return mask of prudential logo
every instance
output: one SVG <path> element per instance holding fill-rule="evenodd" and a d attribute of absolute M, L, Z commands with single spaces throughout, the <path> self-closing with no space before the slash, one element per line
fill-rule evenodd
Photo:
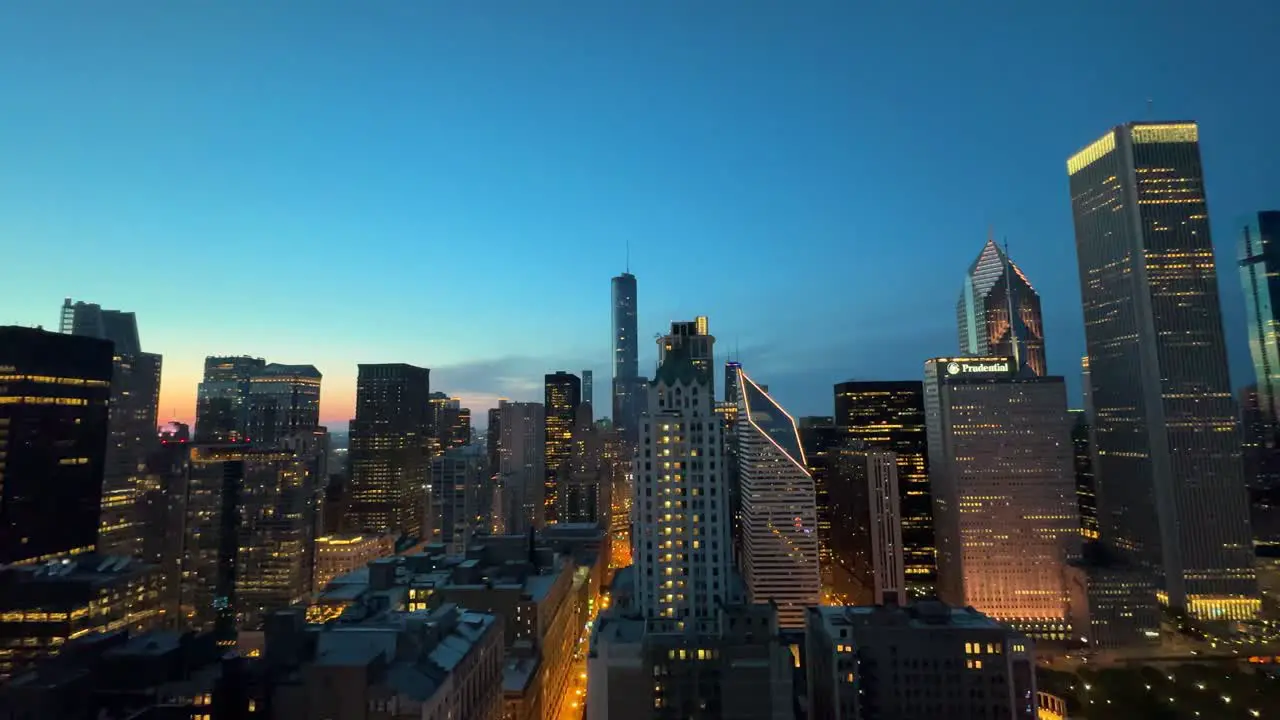
<path fill-rule="evenodd" d="M 946 370 L 949 375 L 955 375 L 960 373 L 962 369 L 959 363 L 954 362 L 950 362 L 947 366 Z"/>

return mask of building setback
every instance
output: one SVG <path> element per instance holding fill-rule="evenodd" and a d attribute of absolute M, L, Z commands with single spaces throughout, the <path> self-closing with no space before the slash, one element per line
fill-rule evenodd
<path fill-rule="evenodd" d="M 1114 127 L 1067 161 L 1084 315 L 1099 504 L 1101 538 L 1155 573 L 1163 602 L 1201 618 L 1238 619 L 1253 617 L 1259 608 L 1247 501 L 1242 473 L 1237 412 L 1231 390 L 1196 123 L 1190 122 L 1134 122 Z"/>

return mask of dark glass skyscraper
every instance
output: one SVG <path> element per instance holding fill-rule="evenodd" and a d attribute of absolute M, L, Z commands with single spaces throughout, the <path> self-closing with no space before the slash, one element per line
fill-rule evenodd
<path fill-rule="evenodd" d="M 625 439 L 634 444 L 638 436 L 638 423 L 646 403 L 647 379 L 640 376 L 638 363 L 637 288 L 635 276 L 627 272 L 613 278 L 611 283 L 613 392 L 612 409 L 614 426 L 619 429 Z"/>
<path fill-rule="evenodd" d="M 249 379 L 247 402 L 248 406 L 247 436 L 253 442 L 262 446 L 274 446 L 292 433 L 313 431 L 319 426 L 319 410 L 322 375 L 313 365 L 291 365 L 271 363 L 257 370 Z"/>
<path fill-rule="evenodd" d="M 0 327 L 0 546 L 0 564 L 33 562 L 62 554 L 93 551 L 98 536 L 113 359 L 113 343 L 95 338 L 71 336 L 22 327 Z"/>
<path fill-rule="evenodd" d="M 145 470 L 146 461 L 155 445 L 162 359 L 160 355 L 142 352 L 135 313 L 101 309 L 100 305 L 66 300 L 62 308 L 60 329 L 63 333 L 108 340 L 114 345 L 111 398 L 103 483 L 101 521 L 98 552 L 139 557 L 148 531 L 160 531 L 147 525 L 144 515 L 144 495 L 156 485 Z"/>
<path fill-rule="evenodd" d="M 400 533 L 417 538 L 422 533 L 430 459 L 429 450 L 433 437 L 428 369 L 405 364 L 359 364 L 358 369 L 356 411 L 350 427 L 348 507 L 345 524 L 348 530 L 381 533 Z"/>
<path fill-rule="evenodd" d="M 545 473 L 543 503 L 544 521 L 547 525 L 557 522 L 558 488 L 558 477 L 563 463 L 568 460 L 573 449 L 573 431 L 581 402 L 581 381 L 576 375 L 563 371 L 545 375 L 545 428 L 544 451 Z"/>
<path fill-rule="evenodd" d="M 1039 296 L 1021 270 L 989 236 L 982 251 L 969 269 L 957 305 L 957 319 L 960 350 L 963 354 L 977 356 L 1011 356 L 1016 358 L 1020 366 L 1041 377 L 1047 373 L 1044 332 Z"/>
<path fill-rule="evenodd" d="M 251 378 L 265 367 L 265 359 L 245 356 L 211 356 L 206 358 L 203 379 L 198 386 L 195 435 L 195 442 L 239 442 L 248 438 L 249 410 L 249 392 Z"/>
<path fill-rule="evenodd" d="M 1196 123 L 1190 122 L 1140 122 L 1117 126 L 1067 160 L 1085 325 L 1102 538 L 1155 573 L 1163 601 L 1199 617 L 1229 619 L 1252 617 L 1259 607 L 1246 496 L 1242 476 L 1238 423 L 1229 377 Z"/>
<path fill-rule="evenodd" d="M 861 441 L 869 449 L 895 452 L 897 457 L 904 564 L 908 595 L 915 598 L 931 597 L 936 594 L 937 570 L 935 556 L 933 517 L 929 477 L 928 452 L 923 383 L 915 381 L 851 381 L 835 385 L 835 422 L 844 429 L 850 439 Z"/>
<path fill-rule="evenodd" d="M 1275 448 L 1280 442 L 1280 386 L 1280 211 L 1264 211 L 1257 214 L 1257 223 L 1244 228 L 1241 249 L 1240 267 L 1245 299 L 1251 355 L 1255 371 L 1259 428 L 1258 438 L 1251 438 L 1267 448 Z"/>
<path fill-rule="evenodd" d="M 1099 534 L 1097 507 L 1096 486 L 1093 470 L 1093 456 L 1091 442 L 1091 429 L 1089 419 L 1084 410 L 1069 410 L 1072 421 L 1071 437 L 1073 446 L 1077 504 L 1079 508 L 1081 536 L 1087 540 L 1098 540 Z"/>

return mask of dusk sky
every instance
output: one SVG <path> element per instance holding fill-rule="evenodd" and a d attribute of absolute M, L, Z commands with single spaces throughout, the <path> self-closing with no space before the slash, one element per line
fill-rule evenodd
<path fill-rule="evenodd" d="M 654 367 L 653 337 L 674 321 L 708 314 L 720 361 L 736 346 L 744 365 L 794 414 L 831 414 L 831 383 L 848 379 L 916 379 L 926 358 L 956 352 L 955 304 L 964 274 L 992 227 L 1043 297 L 1050 373 L 1065 375 L 1077 405 L 1083 334 L 1065 159 L 1112 126 L 1133 119 L 1191 119 L 1199 122 L 1234 382 L 1251 379 L 1236 258 L 1240 227 L 1252 211 L 1280 207 L 1278 3 L 1269 0 L 881 1 L 672 0 L 161 2 L 8 2 L 0 16 L 0 324 L 55 326 L 64 296 L 137 313 L 144 349 L 165 355 L 160 418 L 191 420 L 204 355 L 249 353 L 275 362 L 315 364 L 325 375 L 321 419 L 340 429 L 351 415 L 357 362 L 407 362 L 432 368 L 432 388 L 462 396 L 480 422 L 497 397 L 540 400 L 546 371 L 594 369 L 598 414 L 608 414 L 611 277 L 629 265 L 638 279 L 642 370 Z"/>

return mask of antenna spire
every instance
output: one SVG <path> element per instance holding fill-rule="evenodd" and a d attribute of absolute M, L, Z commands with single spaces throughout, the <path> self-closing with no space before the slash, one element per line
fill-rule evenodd
<path fill-rule="evenodd" d="M 1004 253 L 1003 264 L 1006 302 L 1008 315 L 1010 344 L 1016 367 L 1021 371 L 1022 365 L 1021 354 L 1019 344 L 1019 339 L 1016 329 L 1013 299 L 1013 291 L 1010 273 L 1012 262 L 1008 254 L 1007 235 L 1004 239 Z"/>
<path fill-rule="evenodd" d="M 1153 97 L 1148 97 L 1147 102 L 1147 114 L 1149 120 L 1154 119 L 1153 101 Z"/>
<path fill-rule="evenodd" d="M 625 266 L 625 272 L 629 274 L 629 238 L 627 238 L 625 242 L 626 243 Z"/>

